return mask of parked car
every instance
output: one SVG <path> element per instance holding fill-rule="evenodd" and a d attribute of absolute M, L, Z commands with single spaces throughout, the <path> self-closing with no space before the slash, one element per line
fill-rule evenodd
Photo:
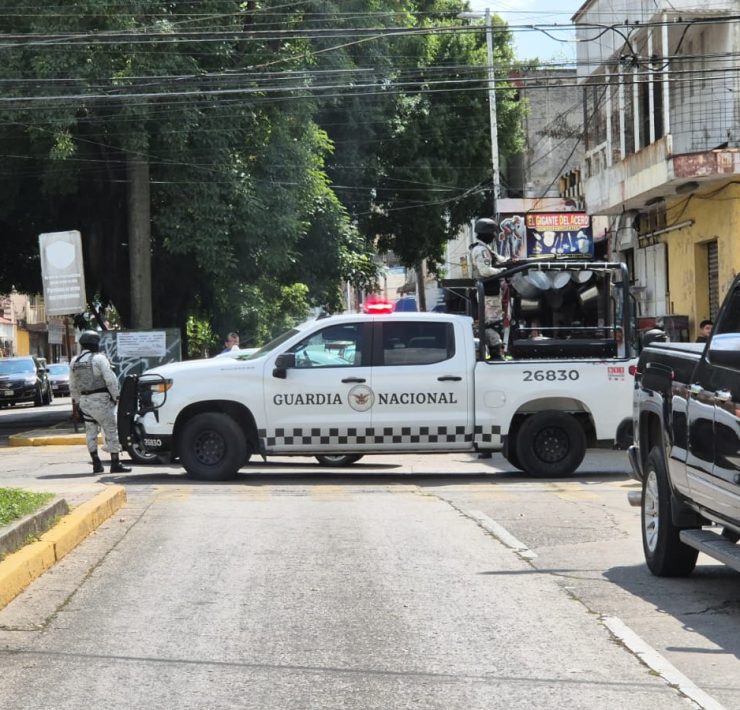
<path fill-rule="evenodd" d="M 48 375 L 53 394 L 59 396 L 70 396 L 70 391 L 69 381 L 70 375 L 70 369 L 68 363 L 55 363 L 47 366 Z"/>
<path fill-rule="evenodd" d="M 52 403 L 53 395 L 51 385 L 49 381 L 45 363 L 42 359 L 32 356 L 0 358 L 0 406 L 13 405 L 22 402 L 33 402 L 34 406 L 39 406 Z"/>

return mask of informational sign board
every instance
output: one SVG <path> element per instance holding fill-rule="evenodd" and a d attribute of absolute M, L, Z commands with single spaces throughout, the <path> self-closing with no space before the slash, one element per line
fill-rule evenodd
<path fill-rule="evenodd" d="M 180 329 L 171 328 L 148 331 L 106 331 L 101 333 L 101 339 L 100 350 L 106 354 L 114 368 L 117 376 L 121 382 L 127 375 L 142 374 L 145 370 L 169 363 L 182 361 Z"/>
<path fill-rule="evenodd" d="M 79 314 L 87 309 L 87 302 L 85 289 L 81 235 L 79 231 L 65 231 L 67 232 L 44 233 L 39 235 L 40 257 L 45 305 L 47 316 Z"/>
<path fill-rule="evenodd" d="M 166 333 L 163 329 L 158 331 L 136 331 L 116 332 L 117 344 L 117 350 L 119 357 L 125 358 L 132 357 L 161 358 L 165 356 L 167 351 L 166 340 Z"/>
<path fill-rule="evenodd" d="M 582 212 L 566 212 L 554 213 L 539 212 L 526 214 L 526 253 L 528 259 L 545 258 L 564 258 L 592 259 L 594 254 L 594 247 L 590 215 Z"/>

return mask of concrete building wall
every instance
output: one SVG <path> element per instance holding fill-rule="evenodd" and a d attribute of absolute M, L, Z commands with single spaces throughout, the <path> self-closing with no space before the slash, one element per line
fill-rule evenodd
<path fill-rule="evenodd" d="M 740 231 L 740 185 L 728 182 L 720 195 L 703 199 L 701 193 L 686 207 L 681 219 L 695 221 L 692 225 L 667 235 L 665 239 L 668 250 L 670 302 L 674 313 L 688 314 L 694 338 L 699 321 L 709 317 L 709 297 L 707 245 L 716 240 L 718 251 L 719 275 L 719 300 L 723 298 L 736 275 L 740 270 L 740 239 L 736 238 Z M 669 217 L 683 207 L 679 204 L 668 211 Z"/>
<path fill-rule="evenodd" d="M 583 157 L 583 149 L 580 140 L 583 122 L 582 96 L 576 85 L 576 70 L 560 70 L 556 73 L 540 71 L 536 72 L 537 88 L 523 88 L 520 93 L 527 101 L 527 113 L 524 123 L 526 142 L 523 170 L 524 185 L 521 196 L 531 198 L 557 197 L 559 193 L 559 176 L 578 167 Z"/>

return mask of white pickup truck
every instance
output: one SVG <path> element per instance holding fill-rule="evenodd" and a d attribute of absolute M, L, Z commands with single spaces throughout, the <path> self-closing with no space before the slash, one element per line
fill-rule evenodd
<path fill-rule="evenodd" d="M 509 338 L 509 359 L 484 361 L 475 344 L 472 319 L 462 315 L 405 312 L 382 315 L 342 315 L 302 324 L 245 358 L 218 358 L 165 365 L 125 380 L 119 407 L 119 431 L 128 447 L 134 442 L 151 454 L 170 454 L 194 477 L 209 480 L 229 480 L 255 454 L 317 456 L 324 464 L 348 464 L 367 454 L 502 451 L 510 463 L 534 476 L 564 476 L 577 470 L 589 446 L 613 447 L 621 426 L 628 444 L 633 390 L 629 353 L 618 353 L 614 324 L 586 331 L 582 325 L 549 327 L 550 338 Z M 603 271 L 592 265 L 597 292 L 604 292 L 602 315 L 613 312 L 612 281 L 606 264 Z M 516 309 L 516 294 L 512 291 L 512 321 L 508 335 L 525 335 L 525 321 Z M 575 302 L 589 288 L 574 278 Z M 630 306 L 624 299 L 625 321 Z M 527 273 L 524 265 L 513 271 Z"/>

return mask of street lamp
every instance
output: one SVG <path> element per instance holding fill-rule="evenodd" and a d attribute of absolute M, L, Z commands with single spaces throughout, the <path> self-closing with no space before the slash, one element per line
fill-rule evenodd
<path fill-rule="evenodd" d="M 484 12 L 463 12 L 456 15 L 460 19 L 485 19 L 486 30 L 487 50 L 488 88 L 491 145 L 492 180 L 493 184 L 493 217 L 497 216 L 497 204 L 500 189 L 499 176 L 499 162 L 495 81 L 493 45 L 492 17 L 490 8 L 486 8 Z"/>

